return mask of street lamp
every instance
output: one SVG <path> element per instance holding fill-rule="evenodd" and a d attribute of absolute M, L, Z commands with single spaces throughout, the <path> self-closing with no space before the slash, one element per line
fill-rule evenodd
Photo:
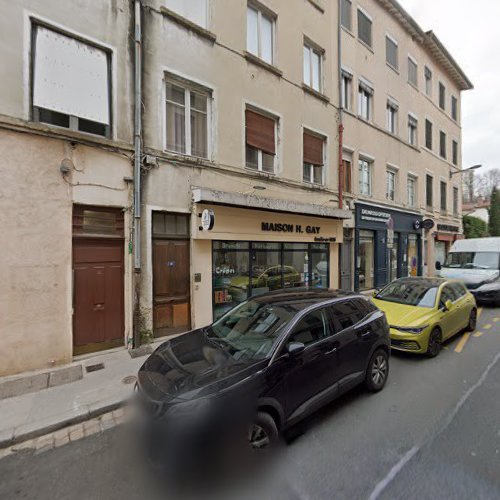
<path fill-rule="evenodd" d="M 475 170 L 481 168 L 482 166 L 483 165 L 479 164 L 466 168 L 467 169 L 458 170 L 454 172 L 451 172 L 450 170 L 450 179 L 451 179 L 453 175 L 465 173 L 464 172 Z"/>

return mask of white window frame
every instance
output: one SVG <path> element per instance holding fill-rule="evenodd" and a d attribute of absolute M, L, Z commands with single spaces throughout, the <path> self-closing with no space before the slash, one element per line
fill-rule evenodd
<path fill-rule="evenodd" d="M 359 17 L 358 14 L 359 12 L 365 16 L 370 22 L 371 23 L 370 38 L 371 38 L 370 43 L 368 43 L 361 39 L 359 35 L 359 26 L 358 24 L 358 28 L 357 37 L 359 41 L 371 50 L 373 50 L 373 19 L 369 13 L 364 9 L 358 5 L 356 15 L 356 22 L 359 24 L 358 21 Z"/>
<path fill-rule="evenodd" d="M 398 113 L 399 105 L 392 99 L 388 99 L 386 105 L 386 130 L 393 135 L 397 135 L 398 131 Z"/>
<path fill-rule="evenodd" d="M 343 110 L 352 111 L 353 97 L 353 74 L 345 69 L 342 69 L 341 74 L 341 104 Z"/>
<path fill-rule="evenodd" d="M 362 118 L 367 121 L 372 121 L 373 117 L 373 96 L 374 92 L 373 88 L 369 83 L 364 80 L 360 78 L 358 85 L 358 116 Z M 363 100 L 366 100 L 366 107 L 365 109 Z M 366 115 L 362 113 L 366 110 Z"/>
<path fill-rule="evenodd" d="M 310 184 L 317 185 L 325 185 L 326 181 L 327 158 L 328 144 L 328 137 L 324 134 L 320 132 L 304 126 L 302 128 L 302 159 L 303 157 L 303 137 L 305 133 L 315 136 L 323 141 L 323 148 L 322 152 L 323 160 L 323 164 L 321 167 L 321 183 L 314 182 L 314 169 L 311 169 L 311 180 L 304 180 L 304 166 L 305 162 L 302 160 L 302 178 L 303 182 Z"/>
<path fill-rule="evenodd" d="M 358 159 L 358 184 L 359 194 L 363 196 L 371 197 L 373 190 L 373 160 L 360 155 Z M 367 177 L 368 181 L 366 184 L 363 180 L 363 172 L 365 172 L 369 175 Z M 367 192 L 365 192 L 363 186 L 367 186 Z"/>
<path fill-rule="evenodd" d="M 213 89 L 206 87 L 169 73 L 164 77 L 164 98 L 163 102 L 165 107 L 165 114 L 164 149 L 171 153 L 186 156 L 191 156 L 210 160 L 212 156 L 212 109 Z M 167 135 L 168 123 L 166 109 L 167 102 L 166 91 L 166 86 L 168 82 L 184 89 L 185 94 L 185 103 L 184 107 L 185 111 L 185 153 L 183 153 L 168 149 L 167 140 Z M 207 100 L 207 131 L 207 156 L 192 156 L 191 126 L 191 101 L 190 96 L 191 92 L 205 95 Z"/>
<path fill-rule="evenodd" d="M 397 41 L 390 35 L 386 32 L 386 39 L 387 39 L 393 43 L 396 47 L 396 65 L 394 66 L 388 59 L 387 48 L 387 44 L 386 47 L 386 64 L 392 69 L 399 73 L 399 45 Z"/>
<path fill-rule="evenodd" d="M 304 72 L 303 77 L 303 81 L 305 85 L 319 93 L 323 93 L 323 74 L 324 70 L 323 68 L 324 50 L 320 48 L 309 40 L 305 38 L 303 46 L 303 58 L 306 50 L 309 52 L 309 83 L 306 82 L 305 65 L 305 59 L 303 62 L 303 66 Z M 319 61 L 318 76 L 318 83 L 319 87 L 315 88 L 313 84 L 313 73 L 314 75 L 313 56 L 315 53 L 318 57 Z"/>
<path fill-rule="evenodd" d="M 350 15 L 350 26 L 345 26 L 342 22 L 342 16 L 341 19 L 341 25 L 342 27 L 350 32 L 352 32 L 353 19 L 352 12 L 353 14 L 352 4 L 352 0 L 345 0 L 345 2 L 349 3 Z M 344 2 L 341 2 L 341 10 L 342 8 L 342 3 Z"/>
<path fill-rule="evenodd" d="M 418 144 L 418 119 L 415 114 L 409 113 L 408 114 L 408 143 L 413 146 L 417 146 Z M 414 140 L 412 140 L 412 136 L 414 136 Z"/>
<path fill-rule="evenodd" d="M 408 83 L 416 88 L 418 88 L 418 63 L 415 58 L 408 54 L 408 70 L 407 79 Z M 416 80 L 417 81 L 413 82 L 410 80 L 410 67 L 411 67 L 410 63 L 413 63 L 415 66 L 415 74 Z"/>
<path fill-rule="evenodd" d="M 397 172 L 398 171 L 393 168 L 389 167 L 387 167 L 386 172 L 386 199 L 390 201 L 396 201 L 397 179 Z M 392 191 L 392 198 L 390 195 L 390 184 L 389 180 L 391 179 L 393 180 Z"/>
<path fill-rule="evenodd" d="M 259 4 L 255 2 L 248 2 L 247 7 L 247 17 L 249 8 L 250 9 L 256 12 L 258 17 L 257 22 L 257 43 L 258 47 L 257 54 L 250 51 L 248 45 L 248 32 L 247 35 L 247 39 L 246 43 L 247 51 L 268 64 L 275 65 L 276 55 L 276 15 L 264 8 Z M 262 55 L 262 32 L 261 28 L 262 24 L 262 15 L 271 21 L 272 29 L 271 41 L 272 45 L 271 50 L 271 62 L 265 60 Z"/>
<path fill-rule="evenodd" d="M 417 195 L 418 191 L 417 188 L 418 178 L 413 175 L 409 174 L 408 173 L 407 180 L 407 200 L 408 206 L 414 208 L 416 207 L 418 202 Z M 412 197 L 410 194 L 410 186 L 412 186 Z"/>
<path fill-rule="evenodd" d="M 426 65 L 424 67 L 425 93 L 428 97 L 432 98 L 433 82 L 433 73 L 431 69 Z M 427 78 L 427 70 L 430 74 L 430 78 Z"/>

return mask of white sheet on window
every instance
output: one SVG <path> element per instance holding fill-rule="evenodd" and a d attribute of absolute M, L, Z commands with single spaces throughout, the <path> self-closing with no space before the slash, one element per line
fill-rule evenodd
<path fill-rule="evenodd" d="M 104 51 L 86 44 L 43 27 L 37 27 L 35 51 L 33 105 L 109 125 L 108 59 Z"/>

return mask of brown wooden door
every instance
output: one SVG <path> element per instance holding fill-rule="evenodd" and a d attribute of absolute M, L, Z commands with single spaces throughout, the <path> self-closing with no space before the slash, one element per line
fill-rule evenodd
<path fill-rule="evenodd" d="M 106 349 L 124 344 L 124 285 L 123 240 L 79 238 L 74 238 L 73 243 L 73 270 L 74 302 L 73 329 L 74 353 L 78 354 Z"/>
<path fill-rule="evenodd" d="M 153 240 L 153 262 L 154 336 L 162 336 L 182 332 L 190 329 L 190 288 L 189 241 L 181 240 L 158 240 Z"/>

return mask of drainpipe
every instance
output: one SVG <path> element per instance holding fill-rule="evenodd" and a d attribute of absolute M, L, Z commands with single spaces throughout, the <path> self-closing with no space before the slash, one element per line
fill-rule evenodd
<path fill-rule="evenodd" d="M 134 272 L 134 309 L 133 332 L 133 347 L 137 348 L 140 344 L 141 315 L 140 310 L 141 244 L 141 170 L 142 148 L 142 133 L 141 112 L 142 82 L 141 78 L 142 68 L 142 44 L 141 21 L 141 4 L 140 0 L 135 0 L 134 5 L 134 64 L 135 68 L 134 81 L 134 195 L 133 248 Z"/>
<path fill-rule="evenodd" d="M 339 137 L 339 166 L 338 199 L 339 209 L 343 208 L 343 180 L 344 175 L 343 168 L 343 134 L 344 130 L 343 121 L 342 86 L 342 65 L 341 61 L 342 55 L 341 45 L 342 41 L 341 14 L 341 3 L 339 0 L 338 5 L 338 77 L 339 99 L 339 125 L 338 129 Z"/>

